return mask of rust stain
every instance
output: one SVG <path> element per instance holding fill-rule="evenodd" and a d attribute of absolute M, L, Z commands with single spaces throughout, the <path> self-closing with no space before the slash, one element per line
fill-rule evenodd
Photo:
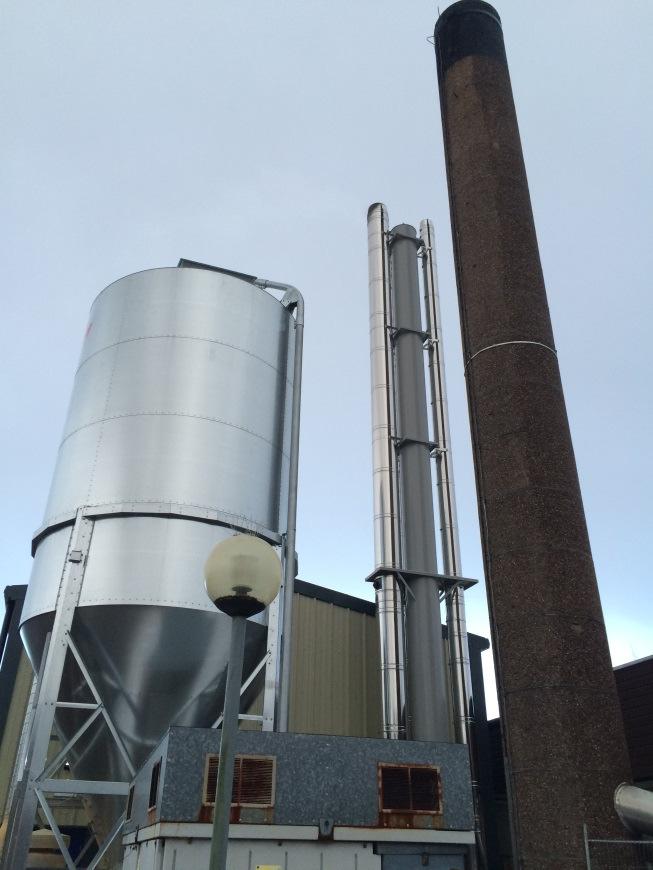
<path fill-rule="evenodd" d="M 236 805 L 232 805 L 230 809 L 230 824 L 272 824 L 274 821 L 274 809 L 272 806 L 264 807 L 255 807 Z M 198 822 L 208 823 L 212 823 L 214 814 L 214 805 L 202 804 L 198 817 Z"/>

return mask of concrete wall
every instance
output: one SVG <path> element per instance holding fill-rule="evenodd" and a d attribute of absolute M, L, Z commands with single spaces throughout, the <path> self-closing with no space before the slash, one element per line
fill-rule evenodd
<path fill-rule="evenodd" d="M 272 756 L 276 758 L 276 796 L 273 817 L 269 822 L 275 825 L 317 826 L 322 818 L 332 819 L 335 826 L 377 827 L 379 823 L 379 805 L 377 763 L 438 765 L 442 782 L 443 815 L 438 826 L 441 830 L 469 830 L 474 826 L 467 747 L 457 744 L 382 740 L 268 732 L 255 733 L 240 731 L 236 750 L 239 754 Z M 159 822 L 199 822 L 201 817 L 206 754 L 219 752 L 220 731 L 172 727 L 135 778 L 132 815 L 125 825 L 125 833 Z M 152 766 L 162 760 L 157 804 L 153 811 L 147 812 Z"/>

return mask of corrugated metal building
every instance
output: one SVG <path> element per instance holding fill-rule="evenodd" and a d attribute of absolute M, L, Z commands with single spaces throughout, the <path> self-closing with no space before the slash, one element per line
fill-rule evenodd
<path fill-rule="evenodd" d="M 378 628 L 373 603 L 302 581 L 296 581 L 293 615 L 294 627 L 290 720 L 290 730 L 295 732 L 368 737 L 382 737 L 380 667 Z"/>
<path fill-rule="evenodd" d="M 382 724 L 379 637 L 375 603 L 304 581 L 296 580 L 293 616 L 293 643 L 290 730 L 294 732 L 365 737 L 382 737 Z M 481 653 L 489 648 L 488 639 L 469 634 L 470 660 L 474 685 L 477 724 L 483 731 L 486 723 Z M 448 663 L 447 629 L 443 627 L 443 650 Z M 453 722 L 450 735 L 453 742 Z"/>

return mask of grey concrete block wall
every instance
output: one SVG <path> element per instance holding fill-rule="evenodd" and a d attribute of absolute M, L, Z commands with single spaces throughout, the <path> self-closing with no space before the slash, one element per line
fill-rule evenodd
<path fill-rule="evenodd" d="M 458 744 L 384 740 L 376 739 L 240 731 L 236 750 L 241 754 L 267 755 L 276 757 L 276 796 L 273 823 L 279 825 L 317 825 L 322 818 L 332 819 L 335 825 L 377 827 L 379 816 L 377 766 L 378 762 L 395 763 L 430 764 L 439 766 L 443 792 L 443 810 L 442 829 L 469 830 L 473 827 L 473 811 L 467 748 Z M 220 732 L 209 729 L 193 729 L 172 727 L 136 777 L 131 818 L 126 824 L 125 833 L 159 821 L 196 822 L 200 819 L 206 754 L 219 752 Z M 148 813 L 148 800 L 152 767 L 160 758 L 162 762 L 157 808 Z"/>

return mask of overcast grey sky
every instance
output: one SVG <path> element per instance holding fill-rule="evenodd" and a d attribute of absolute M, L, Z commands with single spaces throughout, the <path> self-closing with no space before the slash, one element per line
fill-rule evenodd
<path fill-rule="evenodd" d="M 437 13 L 430 2 L 307 0 L 228 2 L 201 0 L 85 0 L 5 0 L 0 31 L 0 67 L 3 314 L 1 320 L 3 413 L 0 450 L 4 503 L 0 557 L 2 585 L 27 582 L 31 532 L 40 524 L 90 304 L 102 287 L 129 272 L 176 263 L 181 256 L 296 284 L 305 292 L 307 310 L 298 543 L 301 578 L 370 597 L 362 579 L 373 568 L 365 210 L 372 201 L 385 200 L 393 223 L 431 217 L 436 224 L 464 573 L 482 577 L 433 52 L 427 41 Z M 614 663 L 653 654 L 652 527 L 649 500 L 653 488 L 651 378 L 653 131 L 651 112 L 653 2 L 647 0 L 500 1 L 496 4 L 502 18 L 558 352 Z M 468 596 L 470 629 L 488 634 L 484 594 L 481 588 Z"/>

